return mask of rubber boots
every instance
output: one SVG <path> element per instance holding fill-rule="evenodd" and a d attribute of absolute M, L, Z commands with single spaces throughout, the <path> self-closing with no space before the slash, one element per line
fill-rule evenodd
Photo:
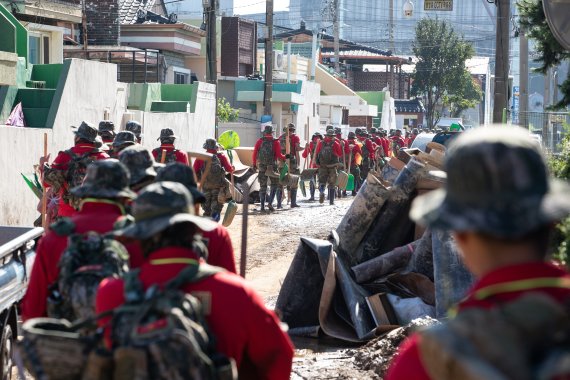
<path fill-rule="evenodd" d="M 260 211 L 263 212 L 265 211 L 265 204 L 267 193 L 262 191 L 259 193 L 260 199 Z"/>
<path fill-rule="evenodd" d="M 324 184 L 319 186 L 319 193 L 320 191 L 319 198 L 319 202 L 320 204 L 324 203 L 325 197 L 325 186 Z"/>
<path fill-rule="evenodd" d="M 316 188 L 315 187 L 315 183 L 312 181 L 311 180 L 309 184 L 310 190 L 310 196 L 309 201 L 315 201 L 315 192 Z"/>
<path fill-rule="evenodd" d="M 297 189 L 291 189 L 291 208 L 300 207 L 296 202 L 297 198 Z"/>
<path fill-rule="evenodd" d="M 277 204 L 276 208 L 278 209 L 282 209 L 283 190 L 279 189 L 278 189 L 276 193 Z"/>
<path fill-rule="evenodd" d="M 336 193 L 336 191 L 333 187 L 332 189 L 329 189 L 329 203 L 330 205 L 334 205 L 334 201 Z"/>
<path fill-rule="evenodd" d="M 267 201 L 267 206 L 270 211 L 275 211 L 274 207 L 273 207 L 272 203 L 275 197 L 276 193 L 276 189 L 271 189 L 270 193 L 269 198 Z"/>

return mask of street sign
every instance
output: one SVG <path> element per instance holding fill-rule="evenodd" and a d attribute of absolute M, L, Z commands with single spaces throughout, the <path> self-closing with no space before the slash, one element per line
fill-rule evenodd
<path fill-rule="evenodd" d="M 453 0 L 424 0 L 424 10 L 427 11 L 452 11 L 453 9 Z"/>
<path fill-rule="evenodd" d="M 570 23 L 567 15 L 570 13 L 570 0 L 543 0 L 543 7 L 548 24 L 556 40 L 566 49 L 570 50 Z"/>

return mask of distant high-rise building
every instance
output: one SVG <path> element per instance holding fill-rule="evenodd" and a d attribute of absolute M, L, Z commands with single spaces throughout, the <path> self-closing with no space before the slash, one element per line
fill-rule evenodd
<path fill-rule="evenodd" d="M 423 1 L 413 0 L 415 8 L 412 18 L 408 19 L 404 18 L 402 7 L 403 1 L 394 0 L 392 35 L 390 39 L 390 0 L 338 0 L 340 11 L 340 34 L 341 38 L 390 50 L 393 43 L 395 54 L 401 55 L 411 54 L 411 48 L 415 33 L 415 26 L 421 18 L 435 18 L 448 21 L 455 29 L 459 33 L 464 35 L 465 39 L 473 43 L 477 55 L 490 56 L 494 55 L 494 48 L 496 17 L 496 7 L 484 1 L 478 1 L 474 0 L 453 2 L 454 11 L 423 11 Z M 333 33 L 331 14 L 327 11 L 331 8 L 333 0 L 290 0 L 290 20 L 305 20 L 307 29 L 326 29 L 327 33 Z"/>
<path fill-rule="evenodd" d="M 179 19 L 198 19 L 202 18 L 203 12 L 203 6 L 201 0 L 183 0 L 185 1 L 171 2 L 165 2 L 167 9 L 169 13 L 173 12 L 179 15 Z M 233 16 L 234 0 L 219 0 L 219 7 L 221 16 Z"/>

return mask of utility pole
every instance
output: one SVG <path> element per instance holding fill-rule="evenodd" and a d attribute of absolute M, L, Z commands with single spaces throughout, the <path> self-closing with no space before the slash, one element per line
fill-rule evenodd
<path fill-rule="evenodd" d="M 335 61 L 334 68 L 335 72 L 340 73 L 339 50 L 340 26 L 340 0 L 333 0 L 332 7 L 333 5 L 333 23 L 334 45 L 334 55 Z"/>
<path fill-rule="evenodd" d="M 495 83 L 494 96 L 493 119 L 493 123 L 502 123 L 503 115 L 503 110 L 508 108 L 508 89 L 509 83 L 508 79 L 509 69 L 509 42 L 510 38 L 509 34 L 510 30 L 509 26 L 510 20 L 510 0 L 494 0 L 497 7 L 497 25 L 495 55 Z"/>
<path fill-rule="evenodd" d="M 216 16 L 218 8 L 218 0 L 209 0 L 209 5 L 206 9 L 205 7 L 207 28 L 207 79 L 208 83 L 217 84 L 217 33 Z"/>
<path fill-rule="evenodd" d="M 528 67 L 528 40 L 523 29 L 519 31 L 520 64 L 519 73 L 520 71 L 519 92 L 519 123 L 521 126 L 526 128 L 528 125 L 528 119 L 527 115 L 528 107 L 528 78 L 529 74 Z"/>
<path fill-rule="evenodd" d="M 265 42 L 265 77 L 264 98 L 263 102 L 264 108 L 264 115 L 272 115 L 272 107 L 271 103 L 272 93 L 272 80 L 273 58 L 273 0 L 266 0 L 266 18 L 267 34 Z"/>

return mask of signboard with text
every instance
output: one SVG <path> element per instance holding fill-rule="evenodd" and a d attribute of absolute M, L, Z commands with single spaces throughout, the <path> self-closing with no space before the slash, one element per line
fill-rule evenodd
<path fill-rule="evenodd" d="M 424 0 L 424 10 L 427 11 L 452 11 L 453 9 L 453 0 Z"/>

